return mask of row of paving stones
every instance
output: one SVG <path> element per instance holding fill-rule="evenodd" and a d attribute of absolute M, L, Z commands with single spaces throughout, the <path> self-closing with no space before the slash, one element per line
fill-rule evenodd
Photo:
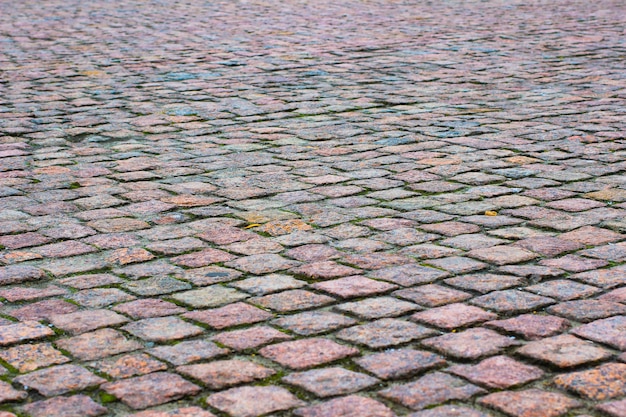
<path fill-rule="evenodd" d="M 616 1 L 518 4 L 495 1 L 406 4 L 386 1 L 307 2 L 61 2 L 1 4 L 0 29 L 9 41 L 1 44 L 0 153 L 0 404 L 0 417 L 132 416 L 137 417 L 285 416 L 318 417 L 479 417 L 626 416 L 626 209 L 621 26 L 624 6 Z"/>

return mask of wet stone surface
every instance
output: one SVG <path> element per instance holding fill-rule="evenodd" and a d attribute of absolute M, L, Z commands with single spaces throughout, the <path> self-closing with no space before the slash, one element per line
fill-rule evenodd
<path fill-rule="evenodd" d="M 0 272 L 0 417 L 253 417 L 262 416 L 341 417 L 624 417 L 626 346 L 626 222 L 623 33 L 626 11 L 622 0 L 599 0 L 595 2 L 478 0 L 434 2 L 288 0 L 209 2 L 199 0 L 144 2 L 25 0 L 0 4 Z"/>

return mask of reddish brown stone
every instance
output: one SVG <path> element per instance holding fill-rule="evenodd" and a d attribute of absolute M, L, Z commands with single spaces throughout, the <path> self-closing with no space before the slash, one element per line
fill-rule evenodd
<path fill-rule="evenodd" d="M 59 348 L 69 351 L 72 355 L 82 360 L 93 360 L 142 348 L 141 344 L 135 341 L 126 339 L 120 332 L 112 329 L 101 329 L 96 331 L 57 341 L 56 344 Z"/>
<path fill-rule="evenodd" d="M 228 349 L 221 348 L 211 342 L 203 340 L 192 340 L 183 342 L 169 346 L 159 346 L 146 351 L 152 355 L 176 365 L 184 365 L 191 362 L 202 360 L 206 360 L 229 353 Z"/>
<path fill-rule="evenodd" d="M 311 244 L 297 247 L 286 252 L 285 255 L 299 261 L 308 262 L 326 261 L 326 260 L 338 257 L 342 253 L 335 249 L 321 244 Z"/>
<path fill-rule="evenodd" d="M 36 390 L 43 395 L 48 397 L 55 396 L 70 392 L 84 389 L 90 387 L 99 385 L 107 381 L 95 375 L 83 368 L 75 365 L 61 365 L 40 370 L 15 378 L 16 382 Z"/>
<path fill-rule="evenodd" d="M 597 346 L 590 342 L 587 342 L 570 335 L 561 335 L 532 342 L 518 349 L 517 353 L 533 359 L 551 364 L 560 368 L 565 368 L 577 366 L 583 364 L 597 362 L 608 358 L 612 356 L 611 352 Z"/>
<path fill-rule="evenodd" d="M 127 318 L 109 310 L 99 309 L 101 310 L 89 310 L 79 311 L 67 314 L 54 315 L 49 318 L 50 322 L 56 327 L 74 334 L 79 334 L 104 327 L 113 326 L 128 322 Z"/>
<path fill-rule="evenodd" d="M 354 302 L 341 304 L 334 307 L 334 310 L 358 316 L 358 317 L 368 319 L 373 319 L 399 316 L 420 309 L 417 305 L 391 297 L 378 297 L 374 298 L 369 298 Z"/>
<path fill-rule="evenodd" d="M 149 260 L 154 259 L 154 255 L 144 249 L 140 248 L 121 248 L 114 251 L 109 255 L 107 256 L 106 260 L 112 264 L 119 266 L 127 265 L 133 263 L 144 262 Z"/>
<path fill-rule="evenodd" d="M 610 363 L 585 371 L 559 375 L 554 378 L 554 382 L 559 388 L 575 392 L 583 397 L 597 401 L 601 401 L 626 395 L 626 364 L 616 363 Z"/>
<path fill-rule="evenodd" d="M 519 241 L 515 245 L 549 257 L 553 257 L 565 252 L 571 252 L 580 249 L 584 246 L 579 243 L 548 236 L 544 236 L 540 237 L 533 237 Z"/>
<path fill-rule="evenodd" d="M 31 320 L 38 320 L 47 319 L 53 315 L 62 314 L 66 314 L 74 312 L 79 309 L 78 307 L 63 300 L 56 300 L 46 300 L 28 304 L 22 307 L 9 311 L 10 315 L 22 321 Z"/>
<path fill-rule="evenodd" d="M 407 417 L 491 417 L 489 415 L 467 407 L 454 405 L 444 405 L 427 410 L 421 411 L 414 413 L 408 415 Z"/>
<path fill-rule="evenodd" d="M 259 347 L 270 343 L 284 341 L 292 339 L 292 337 L 271 327 L 265 326 L 257 326 L 246 329 L 220 333 L 212 339 L 226 346 L 240 351 Z"/>
<path fill-rule="evenodd" d="M 415 261 L 402 255 L 391 253 L 377 252 L 363 255 L 356 255 L 358 254 L 344 256 L 341 260 L 343 262 L 356 267 L 370 270 L 374 270 L 388 267 L 396 265 L 401 265 L 414 262 Z"/>
<path fill-rule="evenodd" d="M 129 417 L 215 417 L 215 415 L 209 412 L 198 407 L 185 407 L 170 411 L 162 411 L 148 410 L 133 414 Z"/>
<path fill-rule="evenodd" d="M 277 411 L 286 410 L 301 406 L 305 404 L 283 388 L 272 386 L 265 386 L 254 387 L 244 386 L 246 387 L 234 388 L 209 396 L 207 400 L 208 404 L 234 417 L 255 417 Z"/>
<path fill-rule="evenodd" d="M 431 309 L 413 314 L 411 317 L 412 320 L 438 327 L 450 330 L 455 328 L 464 327 L 473 324 L 497 318 L 497 315 L 485 311 L 479 308 L 458 303 L 454 303 L 446 306 Z"/>
<path fill-rule="evenodd" d="M 594 320 L 622 314 L 626 314 L 626 305 L 600 300 L 578 300 L 561 303 L 547 309 L 550 313 L 565 317 L 580 322 L 589 322 Z"/>
<path fill-rule="evenodd" d="M 293 414 L 301 417 L 338 417 L 342 416 L 377 417 L 394 417 L 395 415 L 392 410 L 385 406 L 385 405 L 370 398 L 353 395 L 335 399 L 309 407 L 297 409 Z"/>
<path fill-rule="evenodd" d="M 338 264 L 332 261 L 324 261 L 322 262 L 317 262 L 306 264 L 291 270 L 293 273 L 302 275 L 316 279 L 328 279 L 357 274 L 361 270 Z"/>
<path fill-rule="evenodd" d="M 311 287 L 343 298 L 350 298 L 366 296 L 388 292 L 399 287 L 394 285 L 366 278 L 362 276 L 352 276 L 315 284 Z"/>
<path fill-rule="evenodd" d="M 534 380 L 541 378 L 544 374 L 542 370 L 536 367 L 523 364 L 505 356 L 496 356 L 484 360 L 476 365 L 458 365 L 448 368 L 447 371 L 454 374 L 465 378 L 477 384 L 492 388 L 504 389 L 518 385 L 522 385 Z"/>
<path fill-rule="evenodd" d="M 89 275 L 83 275 L 75 276 L 68 278 L 64 278 L 57 281 L 57 283 L 79 289 L 86 289 L 115 284 L 123 282 L 120 278 L 110 274 L 91 274 Z"/>
<path fill-rule="evenodd" d="M 531 389 L 517 392 L 505 391 L 491 394 L 479 400 L 482 405 L 494 408 L 507 414 L 514 417 L 557 417 L 562 415 L 573 408 L 580 407 L 580 403 L 561 394 L 543 391 L 536 389 Z"/>
<path fill-rule="evenodd" d="M 32 249 L 33 251 L 47 258 L 57 258 L 73 256 L 94 252 L 96 249 L 92 246 L 76 241 L 70 240 L 42 246 Z"/>
<path fill-rule="evenodd" d="M 473 299 L 471 303 L 486 309 L 508 314 L 515 313 L 522 313 L 534 310 L 554 303 L 553 299 L 532 294 L 523 291 L 515 290 L 505 290 L 503 291 L 495 291 L 490 293 Z"/>
<path fill-rule="evenodd" d="M 25 265 L 9 265 L 11 266 L 0 267 L 0 285 L 7 285 L 30 281 L 36 281 L 45 277 L 45 273 L 41 269 Z"/>
<path fill-rule="evenodd" d="M 541 295 L 552 297 L 563 301 L 572 300 L 578 298 L 586 298 L 601 291 L 598 288 L 568 280 L 554 280 L 527 287 L 526 290 Z"/>
<path fill-rule="evenodd" d="M 108 359 L 88 364 L 115 379 L 123 379 L 135 376 L 142 375 L 158 371 L 162 371 L 167 369 L 167 365 L 161 362 L 156 360 L 145 354 L 132 354 L 113 359 Z"/>
<path fill-rule="evenodd" d="M 43 343 L 39 344 L 23 344 L 0 352 L 0 358 L 22 373 L 31 371 L 54 364 L 60 364 L 69 362 L 69 358 L 65 356 L 59 351 L 53 348 L 50 343 Z"/>
<path fill-rule="evenodd" d="M 281 343 L 279 344 L 268 346 L 258 352 L 265 357 L 293 369 L 306 369 L 318 365 L 332 362 L 349 356 L 353 356 L 359 353 L 358 349 L 338 344 L 326 339 L 313 338 Z"/>
<path fill-rule="evenodd" d="M 419 410 L 429 406 L 452 400 L 466 400 L 475 395 L 486 392 L 482 389 L 458 378 L 439 372 L 435 372 L 422 377 L 414 382 L 406 384 L 392 387 L 379 392 L 382 397 L 399 403 L 413 410 Z"/>
<path fill-rule="evenodd" d="M 364 374 L 354 372 L 338 367 L 330 367 L 332 368 L 317 369 L 304 372 L 293 373 L 287 376 L 282 378 L 283 382 L 303 388 L 319 397 L 324 397 L 348 394 L 365 389 L 381 381 Z"/>
<path fill-rule="evenodd" d="M 54 335 L 54 332 L 50 328 L 35 321 L 26 321 L 21 323 L 2 326 L 2 330 L 0 333 L 0 346 L 4 346 L 14 344 L 23 341 L 41 339 Z"/>
<path fill-rule="evenodd" d="M 51 241 L 51 239 L 47 237 L 37 233 L 32 232 L 22 233 L 23 234 L 0 236 L 0 245 L 5 247 L 9 249 L 19 249 L 27 247 L 37 246 L 45 244 Z"/>
<path fill-rule="evenodd" d="M 45 298 L 53 296 L 62 295 L 66 294 L 67 290 L 61 288 L 53 285 L 49 285 L 39 288 L 19 287 L 15 287 L 8 289 L 0 290 L 0 296 L 11 302 L 32 300 L 40 298 Z"/>
<path fill-rule="evenodd" d="M 479 328 L 472 328 L 459 333 L 454 333 L 432 338 L 422 341 L 422 344 L 443 353 L 457 358 L 466 359 L 477 359 L 481 357 L 494 354 L 507 347 L 516 345 L 520 343 L 507 337 L 502 336 L 495 332 L 490 330 Z"/>
<path fill-rule="evenodd" d="M 448 304 L 466 300 L 472 297 L 470 294 L 460 291 L 452 289 L 435 284 L 425 285 L 403 290 L 396 291 L 392 295 L 410 300 L 420 305 L 428 307 L 437 307 Z"/>
<path fill-rule="evenodd" d="M 261 297 L 250 298 L 248 302 L 279 312 L 285 312 L 309 309 L 315 307 L 320 307 L 336 301 L 334 298 L 303 290 L 292 290 L 283 292 L 276 294 L 272 294 Z"/>
<path fill-rule="evenodd" d="M 235 256 L 223 251 L 215 249 L 209 248 L 200 251 L 171 258 L 171 262 L 177 265 L 193 268 L 201 267 L 216 263 L 226 262 L 235 258 Z"/>
<path fill-rule="evenodd" d="M 345 340 L 354 343 L 362 344 L 371 348 L 379 348 L 399 345 L 413 340 L 420 339 L 433 335 L 435 331 L 419 325 L 402 320 L 394 319 L 381 319 L 376 321 L 361 325 L 348 328 L 340 331 L 336 334 L 339 339 Z"/>
<path fill-rule="evenodd" d="M 263 295 L 284 290 L 300 288 L 306 286 L 306 282 L 295 279 L 289 275 L 273 274 L 257 277 L 252 277 L 239 281 L 234 282 L 229 285 L 252 294 L 255 295 Z"/>
<path fill-rule="evenodd" d="M 19 391 L 15 389 L 9 384 L 3 381 L 0 381 L 0 403 L 10 402 L 15 401 L 19 401 L 24 399 L 27 397 L 27 393 L 23 391 Z"/>
<path fill-rule="evenodd" d="M 257 255 L 252 255 L 240 258 L 236 260 L 226 263 L 227 266 L 246 272 L 254 274 L 262 274 L 269 273 L 296 267 L 301 264 L 299 262 L 285 259 L 278 255 L 274 254 L 261 254 Z"/>
<path fill-rule="evenodd" d="M 427 261 L 429 265 L 446 270 L 454 274 L 466 273 L 483 269 L 487 267 L 487 264 L 469 258 L 458 256 L 453 256 L 434 260 Z"/>
<path fill-rule="evenodd" d="M 390 267 L 377 270 L 367 275 L 373 278 L 379 279 L 407 287 L 413 286 L 413 285 L 432 282 L 436 280 L 451 275 L 448 273 L 441 270 L 410 263 L 403 265 Z"/>
<path fill-rule="evenodd" d="M 70 397 L 58 397 L 43 401 L 38 401 L 24 406 L 24 410 L 32 417 L 94 417 L 106 414 L 108 410 L 85 395 L 75 395 Z"/>
<path fill-rule="evenodd" d="M 166 316 L 181 313 L 187 311 L 187 310 L 172 303 L 159 299 L 141 299 L 134 301 L 118 305 L 112 308 L 118 312 L 126 314 L 134 318 L 148 318 Z"/>
<path fill-rule="evenodd" d="M 571 332 L 579 336 L 612 346 L 622 351 L 626 350 L 626 316 L 617 316 L 601 320 L 598 320 L 588 324 L 576 328 Z"/>
<path fill-rule="evenodd" d="M 214 285 L 198 289 L 177 293 L 171 297 L 180 302 L 195 308 L 210 307 L 216 307 L 227 304 L 247 298 L 249 295 L 238 291 L 232 288 L 224 287 L 220 285 Z"/>
<path fill-rule="evenodd" d="M 462 289 L 476 291 L 480 293 L 488 293 L 492 291 L 501 290 L 520 285 L 524 283 L 524 279 L 514 276 L 493 274 L 487 273 L 485 274 L 465 275 L 444 280 L 446 284 Z"/>
<path fill-rule="evenodd" d="M 476 258 L 486 262 L 492 263 L 498 265 L 503 265 L 520 263 L 526 261 L 528 261 L 537 257 L 535 253 L 519 248 L 512 246 L 496 246 L 487 248 L 473 250 L 467 253 L 468 256 Z"/>
<path fill-rule="evenodd" d="M 143 340 L 157 342 L 162 342 L 181 339 L 192 336 L 195 336 L 203 333 L 203 329 L 197 326 L 185 322 L 177 317 L 169 317 L 149 318 L 130 323 L 122 328 L 124 330 Z"/>
<path fill-rule="evenodd" d="M 254 323 L 264 321 L 272 318 L 272 314 L 253 306 L 243 303 L 234 303 L 220 308 L 209 310 L 195 311 L 182 315 L 186 318 L 201 322 L 207 324 L 216 329 L 221 329 L 238 325 Z"/>
<path fill-rule="evenodd" d="M 112 304 L 127 301 L 133 300 L 137 298 L 129 294 L 116 288 L 97 288 L 91 289 L 83 290 L 71 296 L 71 299 L 81 305 L 86 307 L 99 308 L 108 306 Z"/>
<path fill-rule="evenodd" d="M 455 236 L 463 234 L 476 233 L 480 231 L 479 227 L 473 224 L 464 223 L 452 221 L 447 222 L 431 224 L 422 225 L 418 226 L 423 230 L 434 233 L 442 234 L 446 236 Z"/>
<path fill-rule="evenodd" d="M 341 315 L 325 311 L 312 311 L 286 316 L 272 321 L 272 323 L 300 335 L 308 336 L 356 324 L 355 320 Z"/>
<path fill-rule="evenodd" d="M 134 409 L 141 409 L 173 401 L 188 395 L 193 395 L 198 393 L 201 389 L 197 386 L 185 380 L 177 375 L 165 372 L 158 372 L 150 374 L 105 384 L 101 386 L 102 389 L 118 398 L 126 405 Z"/>
<path fill-rule="evenodd" d="M 114 233 L 125 232 L 149 228 L 149 224 L 141 220 L 130 218 L 114 218 L 112 219 L 95 220 L 87 223 L 87 225 L 103 233 Z"/>
<path fill-rule="evenodd" d="M 559 238 L 580 243 L 586 245 L 591 245 L 595 246 L 617 241 L 625 238 L 624 236 L 607 229 L 600 228 L 592 226 L 586 226 L 579 229 L 568 232 L 560 235 Z"/>
<path fill-rule="evenodd" d="M 274 374 L 275 371 L 252 362 L 237 360 L 225 360 L 223 361 L 215 361 L 210 363 L 193 365 L 179 366 L 176 371 L 200 381 L 213 390 L 220 390 L 224 388 L 266 378 Z"/>
<path fill-rule="evenodd" d="M 529 340 L 535 340 L 554 335 L 563 332 L 569 328 L 569 321 L 558 317 L 529 314 L 525 314 L 510 319 L 487 322 L 484 326 L 488 327 L 517 335 Z"/>
<path fill-rule="evenodd" d="M 608 262 L 603 260 L 586 258 L 570 254 L 560 258 L 552 259 L 545 259 L 540 261 L 540 265 L 561 269 L 570 272 L 580 272 L 587 271 L 603 267 L 609 264 Z"/>
<path fill-rule="evenodd" d="M 394 379 L 408 377 L 426 370 L 444 365 L 446 362 L 441 356 L 428 352 L 410 349 L 401 349 L 397 350 L 391 350 L 366 356 L 354 360 L 358 365 L 382 379 Z"/>
<path fill-rule="evenodd" d="M 609 402 L 599 405 L 596 408 L 609 415 L 613 417 L 626 417 L 626 399 L 622 400 Z"/>

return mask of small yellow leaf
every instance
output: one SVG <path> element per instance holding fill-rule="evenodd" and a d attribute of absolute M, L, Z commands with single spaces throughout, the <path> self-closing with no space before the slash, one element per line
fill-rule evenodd
<path fill-rule="evenodd" d="M 247 229 L 258 227 L 262 225 L 261 224 L 253 223 L 254 224 L 249 224 L 249 225 L 244 228 Z"/>
<path fill-rule="evenodd" d="M 495 211 L 486 211 L 484 214 L 487 216 L 497 216 L 498 213 Z"/>

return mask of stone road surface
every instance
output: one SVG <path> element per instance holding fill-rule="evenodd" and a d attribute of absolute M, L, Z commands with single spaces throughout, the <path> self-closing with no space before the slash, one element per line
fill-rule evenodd
<path fill-rule="evenodd" d="M 312 417 L 491 417 L 626 416 L 626 138 L 625 3 L 621 0 L 409 0 L 180 0 L 23 0 L 0 2 L 0 416 L 75 417 L 106 416 L 165 417 L 252 417 L 261 415 Z"/>

